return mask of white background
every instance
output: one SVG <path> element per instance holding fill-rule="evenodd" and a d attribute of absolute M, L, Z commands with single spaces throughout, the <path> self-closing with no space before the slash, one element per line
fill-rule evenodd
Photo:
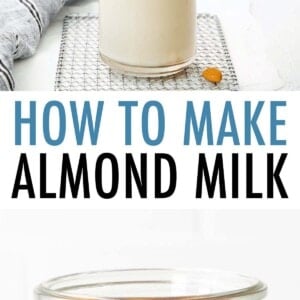
<path fill-rule="evenodd" d="M 0 170 L 0 178 L 3 183 L 0 207 L 15 207 L 20 208 L 37 207 L 44 208 L 45 206 L 59 208 L 64 204 L 70 209 L 77 205 L 92 207 L 110 207 L 119 208 L 140 207 L 173 208 L 234 207 L 273 208 L 278 207 L 299 208 L 297 176 L 294 176 L 295 165 L 299 165 L 297 130 L 299 126 L 298 107 L 298 93 L 291 92 L 287 93 L 281 92 L 258 93 L 242 92 L 238 93 L 190 92 L 133 92 L 71 93 L 34 93 L 2 94 L 0 106 L 0 134 L 3 150 L 6 154 L 0 160 L 7 168 Z M 68 199 L 48 199 L 28 201 L 28 194 L 25 190 L 20 192 L 18 199 L 11 201 L 11 197 L 21 151 L 27 153 L 27 155 L 37 199 L 39 198 L 39 161 L 40 153 L 47 152 L 47 191 L 59 193 L 62 157 L 63 152 L 71 153 L 72 166 L 77 166 L 79 153 L 87 153 L 91 197 L 90 201 L 79 201 L 83 192 L 79 193 L 78 201 L 74 201 L 68 192 Z M 222 146 L 208 146 L 205 133 L 202 145 L 197 147 L 193 137 L 189 146 L 183 146 L 183 139 L 185 126 L 186 104 L 188 100 L 193 101 L 198 120 L 199 120 L 204 100 L 210 100 L 215 145 L 223 112 L 225 100 L 231 101 L 241 146 L 234 146 L 231 138 L 225 139 Z M 246 200 L 246 178 L 245 163 L 246 153 L 253 153 L 254 192 L 261 192 L 266 200 L 266 190 L 267 168 L 266 159 L 267 153 L 274 153 L 276 165 L 281 153 L 289 153 L 281 173 L 281 177 L 290 199 L 282 201 L 275 185 L 274 198 L 264 201 L 253 199 Z M 220 196 L 217 189 L 214 201 L 207 199 L 205 192 L 200 202 L 195 195 L 197 180 L 198 156 L 201 152 L 206 153 L 208 164 L 211 169 L 218 151 L 223 153 L 227 196 L 226 203 Z M 96 101 L 103 100 L 104 106 L 97 146 L 91 146 L 87 131 L 83 146 L 76 146 L 74 130 L 69 104 L 69 100 L 77 100 L 78 115 L 81 115 L 83 100 L 89 100 L 95 116 Z M 120 172 L 119 191 L 112 201 L 107 201 L 99 197 L 96 191 L 94 179 L 95 166 L 97 157 L 104 152 L 112 153 L 117 157 Z M 154 153 L 166 153 L 171 155 L 176 162 L 178 179 L 175 193 L 172 198 L 172 207 L 169 199 L 162 199 L 158 202 L 154 197 Z M 139 153 L 148 153 L 148 199 L 141 199 L 134 188 L 134 197 L 129 201 L 125 201 L 125 153 L 132 153 L 138 165 Z M 67 120 L 65 141 L 59 146 L 54 147 L 47 144 L 44 139 L 42 118 L 45 106 L 51 98 L 63 103 Z M 159 101 L 164 109 L 165 119 L 165 134 L 162 143 L 155 147 L 147 145 L 142 136 L 142 113 L 144 105 L 150 100 Z M 22 118 L 28 117 L 29 100 L 36 100 L 37 124 L 37 146 L 29 146 L 28 132 L 30 127 L 22 124 L 22 146 L 14 146 L 15 101 L 18 99 L 22 100 Z M 245 123 L 244 118 L 245 103 L 248 100 L 252 100 L 252 113 L 260 99 L 266 101 L 258 121 L 266 146 L 258 146 L 253 133 L 251 146 L 244 146 Z M 270 146 L 270 101 L 275 100 L 287 100 L 287 106 L 278 109 L 278 118 L 286 121 L 286 126 L 278 126 L 277 138 L 287 140 L 287 146 Z M 118 107 L 118 101 L 123 100 L 139 100 L 139 105 L 132 111 L 132 146 L 124 146 L 124 108 Z M 231 200 L 231 154 L 239 152 L 239 174 L 240 198 L 245 201 Z M 57 112 L 54 107 L 51 112 L 51 133 L 53 138 L 57 138 L 57 130 L 60 125 Z M 149 116 L 150 134 L 156 137 L 157 117 L 156 111 L 152 109 Z M 107 176 L 104 185 L 108 191 L 111 187 L 111 176 Z M 167 180 L 168 168 L 162 178 Z M 109 167 L 103 171 L 111 172 Z"/>
<path fill-rule="evenodd" d="M 33 287 L 50 277 L 74 272 L 101 269 L 136 267 L 172 267 L 187 268 L 204 267 L 231 270 L 255 276 L 265 281 L 270 289 L 268 300 L 297 299 L 299 290 L 300 246 L 299 241 L 300 211 L 255 211 L 249 210 L 205 211 L 171 210 L 157 211 L 143 210 L 129 211 L 86 211 L 19 210 L 21 211 L 0 211 L 0 233 L 1 239 L 0 266 L 1 297 L 8 300 L 31 300 Z"/>
<path fill-rule="evenodd" d="M 215 12 L 223 17 L 225 24 L 225 32 L 230 44 L 230 49 L 232 52 L 232 56 L 236 57 L 235 48 L 238 45 L 237 40 L 252 41 L 247 45 L 250 52 L 256 50 L 263 51 L 266 55 L 265 59 L 270 61 L 269 69 L 264 72 L 265 77 L 272 76 L 271 65 L 274 66 L 280 78 L 283 82 L 283 89 L 294 89 L 299 90 L 300 86 L 300 74 L 299 70 L 300 64 L 300 40 L 299 36 L 300 24 L 299 20 L 300 16 L 300 2 L 297 0 L 278 0 L 274 1 L 270 0 L 227 0 L 223 1 L 215 0 L 199 0 L 198 7 L 204 11 L 210 11 Z M 232 36 L 230 29 L 232 25 L 238 27 L 242 27 L 247 23 L 243 23 L 249 14 L 257 26 L 251 26 L 252 22 L 248 22 L 248 27 L 244 34 L 249 38 L 254 31 L 257 36 L 253 40 L 240 36 L 235 40 Z M 261 65 L 255 65 L 253 69 L 251 68 L 247 71 L 255 73 L 262 67 Z M 230 14 L 232 18 L 231 25 L 226 18 Z M 239 59 L 235 59 L 235 63 L 239 65 Z M 254 55 L 261 56 L 256 51 Z M 259 37 L 259 31 L 263 34 Z"/>

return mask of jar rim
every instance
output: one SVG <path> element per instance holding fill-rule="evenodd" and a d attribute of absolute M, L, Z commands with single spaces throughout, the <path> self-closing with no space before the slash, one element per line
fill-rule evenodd
<path fill-rule="evenodd" d="M 41 296 L 46 296 L 56 298 L 72 300 L 165 300 L 169 299 L 176 300 L 229 300 L 231 299 L 238 300 L 251 299 L 247 297 L 255 296 L 255 300 L 263 299 L 267 293 L 267 285 L 261 281 L 255 278 L 233 272 L 208 269 L 183 269 L 161 268 L 137 268 L 135 269 L 118 269 L 95 271 L 71 274 L 53 278 L 41 283 L 35 290 L 35 294 Z M 117 274 L 121 275 L 126 280 L 126 274 L 133 272 L 140 273 L 144 272 L 151 273 L 168 272 L 176 275 L 180 273 L 187 275 L 212 276 L 216 275 L 225 276 L 227 279 L 231 277 L 234 278 L 247 281 L 251 281 L 253 283 L 245 287 L 233 288 L 219 292 L 215 292 L 202 294 L 179 295 L 159 296 L 104 296 L 98 296 L 86 294 L 78 294 L 66 292 L 66 291 L 78 288 L 83 288 L 94 284 L 83 283 L 96 276 L 101 276 Z M 157 284 L 166 282 L 162 280 L 139 280 L 137 279 L 133 281 L 111 282 L 106 281 L 104 282 L 99 281 L 98 285 L 102 286 L 118 284 L 137 284 L 153 283 Z M 77 285 L 69 285 L 74 281 L 78 281 Z M 176 285 L 176 281 L 169 280 L 171 281 L 169 283 Z"/>

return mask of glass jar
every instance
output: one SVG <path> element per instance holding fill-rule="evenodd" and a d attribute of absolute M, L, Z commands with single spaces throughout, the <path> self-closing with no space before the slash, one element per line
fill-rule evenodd
<path fill-rule="evenodd" d="M 196 51 L 196 0 L 100 0 L 99 17 L 100 53 L 102 60 L 112 68 L 126 74 L 144 77 L 166 76 L 178 72 L 187 66 L 193 61 Z"/>
<path fill-rule="evenodd" d="M 218 300 L 228 300 L 232 299 L 237 300 L 258 300 L 262 299 L 266 296 L 267 290 L 266 285 L 256 279 L 227 272 L 204 270 L 191 271 L 164 269 L 134 269 L 130 270 L 120 270 L 82 273 L 70 275 L 53 279 L 43 283 L 36 288 L 35 295 L 37 300 L 63 299 L 76 300 L 165 300 Z"/>

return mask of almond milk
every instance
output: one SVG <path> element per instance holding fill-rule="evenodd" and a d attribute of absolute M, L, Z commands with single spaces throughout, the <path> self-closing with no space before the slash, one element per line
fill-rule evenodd
<path fill-rule="evenodd" d="M 99 24 L 100 30 L 100 52 L 103 60 L 112 67 L 124 73 L 131 73 L 135 75 L 146 76 L 155 76 L 168 75 L 179 71 L 193 61 L 196 50 L 196 0 L 100 0 L 100 20 Z"/>

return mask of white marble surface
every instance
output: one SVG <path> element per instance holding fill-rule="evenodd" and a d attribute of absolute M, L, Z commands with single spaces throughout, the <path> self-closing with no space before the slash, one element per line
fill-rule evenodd
<path fill-rule="evenodd" d="M 219 0 L 199 0 L 198 7 L 199 12 L 217 13 L 221 19 L 227 41 L 239 80 L 241 90 L 300 90 L 300 34 L 300 24 L 298 20 L 300 16 L 300 1 L 296 0 L 276 1 L 267 0 L 263 1 L 255 0 L 229 0 L 220 2 Z M 62 10 L 45 35 L 35 56 L 28 59 L 16 62 L 14 72 L 17 90 L 53 90 L 57 62 L 60 43 L 60 37 L 64 15 L 75 13 L 97 12 L 98 0 L 76 0 Z"/>

